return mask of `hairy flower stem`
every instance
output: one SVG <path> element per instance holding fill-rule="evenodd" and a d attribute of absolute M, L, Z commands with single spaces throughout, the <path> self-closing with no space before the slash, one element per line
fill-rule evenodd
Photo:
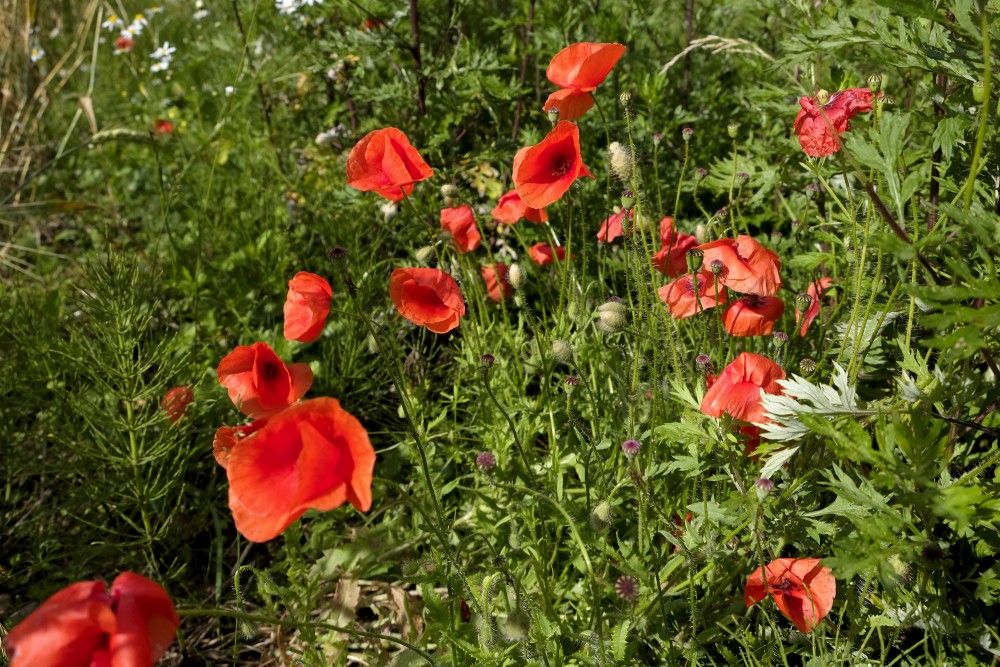
<path fill-rule="evenodd" d="M 883 253 L 879 248 L 877 255 L 875 274 L 872 280 L 871 292 L 860 327 L 859 339 L 852 349 L 852 353 L 847 368 L 851 384 L 856 382 L 864 358 L 858 359 L 862 341 L 868 331 L 867 327 L 876 298 L 880 283 L 883 260 Z M 878 327 L 872 331 L 872 343 L 878 335 Z M 880 318 L 884 320 L 885 314 Z M 887 309 L 891 305 L 887 303 Z"/>
<path fill-rule="evenodd" d="M 682 186 L 684 177 L 688 163 L 689 157 L 689 141 L 684 141 L 684 156 L 681 169 L 678 178 L 676 189 L 674 208 L 673 207 L 672 217 L 676 220 L 679 213 Z M 708 216 L 707 211 L 705 216 Z"/>
<path fill-rule="evenodd" d="M 984 93 L 986 101 L 981 105 L 979 123 L 974 151 L 971 163 L 968 179 L 963 187 L 964 192 L 963 212 L 969 212 L 975 187 L 975 182 L 980 170 L 980 163 L 986 131 L 988 126 L 991 95 L 991 79 L 992 75 L 991 58 L 991 48 L 989 26 L 990 21 L 988 13 L 984 8 L 981 12 L 981 26 L 983 45 L 984 72 L 983 81 Z"/>

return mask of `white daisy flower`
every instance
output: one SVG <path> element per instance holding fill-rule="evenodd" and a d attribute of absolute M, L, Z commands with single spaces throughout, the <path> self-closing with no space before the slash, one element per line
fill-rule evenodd
<path fill-rule="evenodd" d="M 192 15 L 193 20 L 198 21 L 202 20 L 208 16 L 208 11 L 203 9 L 198 9 L 200 10 L 195 11 Z"/>
<path fill-rule="evenodd" d="M 298 0 L 276 0 L 276 6 L 279 14 L 286 15 L 294 14 L 299 8 Z"/>
<path fill-rule="evenodd" d="M 170 46 L 170 43 L 165 41 L 158 49 L 151 53 L 150 57 L 157 60 L 164 60 L 168 61 L 172 60 L 173 54 L 177 48 Z"/>
<path fill-rule="evenodd" d="M 162 6 L 154 6 L 145 10 L 151 15 L 155 15 L 163 12 L 164 10 Z"/>
<path fill-rule="evenodd" d="M 36 63 L 40 61 L 46 54 L 45 50 L 39 47 L 31 48 L 30 57 L 31 62 Z"/>
<path fill-rule="evenodd" d="M 112 31 L 125 25 L 123 20 L 116 15 L 112 14 L 101 25 L 101 27 L 106 29 Z"/>
<path fill-rule="evenodd" d="M 169 68 L 170 64 L 170 59 L 165 59 L 157 62 L 152 65 L 150 69 L 151 72 L 160 72 L 165 71 Z"/>

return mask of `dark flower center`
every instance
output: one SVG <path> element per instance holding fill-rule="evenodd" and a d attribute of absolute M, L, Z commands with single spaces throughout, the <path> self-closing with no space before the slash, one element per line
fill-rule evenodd
<path fill-rule="evenodd" d="M 259 376 L 262 381 L 267 382 L 272 382 L 279 376 L 279 370 L 277 364 L 272 361 L 265 361 L 259 365 Z"/>
<path fill-rule="evenodd" d="M 572 162 L 566 155 L 558 155 L 552 160 L 550 169 L 553 176 L 559 178 L 566 175 L 570 170 Z"/>

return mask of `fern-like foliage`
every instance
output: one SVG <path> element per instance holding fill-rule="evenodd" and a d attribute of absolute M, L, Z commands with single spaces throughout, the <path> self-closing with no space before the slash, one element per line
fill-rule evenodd
<path fill-rule="evenodd" d="M 807 435 L 811 429 L 799 419 L 799 415 L 815 415 L 829 417 L 870 414 L 859 407 L 856 387 L 850 383 L 846 370 L 834 363 L 833 386 L 823 386 L 814 384 L 800 376 L 794 375 L 789 379 L 778 381 L 784 390 L 784 395 L 763 394 L 763 406 L 770 423 L 760 424 L 763 437 L 773 441 L 792 441 Z"/>

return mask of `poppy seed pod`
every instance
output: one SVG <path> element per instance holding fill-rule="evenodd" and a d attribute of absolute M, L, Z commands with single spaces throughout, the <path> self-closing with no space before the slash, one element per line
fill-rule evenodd
<path fill-rule="evenodd" d="M 682 139 L 687 143 L 693 137 L 694 131 L 691 127 L 686 127 L 682 129 Z"/>
<path fill-rule="evenodd" d="M 816 103 L 820 105 L 826 105 L 830 100 L 830 96 L 829 92 L 824 89 L 820 89 L 814 97 Z"/>
<path fill-rule="evenodd" d="M 621 205 L 623 209 L 628 209 L 632 208 L 635 204 L 635 194 L 630 190 L 623 190 L 621 197 Z"/>
<path fill-rule="evenodd" d="M 592 511 L 590 517 L 591 526 L 595 532 L 604 532 L 611 526 L 611 507 L 609 502 L 605 500 L 596 505 Z"/>
<path fill-rule="evenodd" d="M 973 84 L 972 89 L 972 96 L 975 102 L 981 104 L 985 102 L 987 98 L 987 92 L 985 87 L 985 83 L 982 79 Z"/>
<path fill-rule="evenodd" d="M 657 133 L 653 135 L 653 139 L 654 147 L 657 147 L 661 143 L 663 138 L 663 134 L 661 133 Z"/>
<path fill-rule="evenodd" d="M 727 132 L 730 138 L 735 139 L 737 138 L 739 133 L 740 123 L 734 122 L 727 125 Z"/>
<path fill-rule="evenodd" d="M 627 108 L 630 106 L 632 97 L 631 93 L 628 91 L 624 91 L 619 95 L 619 100 L 622 105 Z"/>
<path fill-rule="evenodd" d="M 624 182 L 628 182 L 631 178 L 634 167 L 634 159 L 631 150 L 619 142 L 612 142 L 608 149 L 611 169 L 615 176 Z"/>
<path fill-rule="evenodd" d="M 628 324 L 628 310 L 624 303 L 609 301 L 598 307 L 598 320 L 597 325 L 598 329 L 607 333 L 617 333 L 623 330 Z"/>
<path fill-rule="evenodd" d="M 877 94 L 882 88 L 883 78 L 881 74 L 873 74 L 868 77 L 867 82 L 869 89 L 873 94 Z"/>
<path fill-rule="evenodd" d="M 760 478 L 755 482 L 756 492 L 759 501 L 762 501 L 775 487 L 774 483 L 770 479 L 764 478 Z"/>
<path fill-rule="evenodd" d="M 566 341 L 561 339 L 557 339 L 552 342 L 552 350 L 554 358 L 559 362 L 568 365 L 572 365 L 574 362 L 574 352 L 572 346 Z"/>
<path fill-rule="evenodd" d="M 523 270 L 519 264 L 513 263 L 508 270 L 508 282 L 514 290 L 520 291 L 523 287 L 525 278 Z"/>
<path fill-rule="evenodd" d="M 547 110 L 547 115 L 549 120 L 552 125 L 555 126 L 559 120 L 560 111 L 557 107 L 553 107 Z"/>
<path fill-rule="evenodd" d="M 800 360 L 799 365 L 799 369 L 804 373 L 809 374 L 816 370 L 816 362 L 812 359 L 807 357 Z"/>
<path fill-rule="evenodd" d="M 564 389 L 567 394 L 571 394 L 575 388 L 579 385 L 579 378 L 572 376 L 568 376 L 563 379 Z"/>
<path fill-rule="evenodd" d="M 687 259 L 689 270 L 693 273 L 699 272 L 702 266 L 704 258 L 704 251 L 693 249 L 687 252 Z"/>

